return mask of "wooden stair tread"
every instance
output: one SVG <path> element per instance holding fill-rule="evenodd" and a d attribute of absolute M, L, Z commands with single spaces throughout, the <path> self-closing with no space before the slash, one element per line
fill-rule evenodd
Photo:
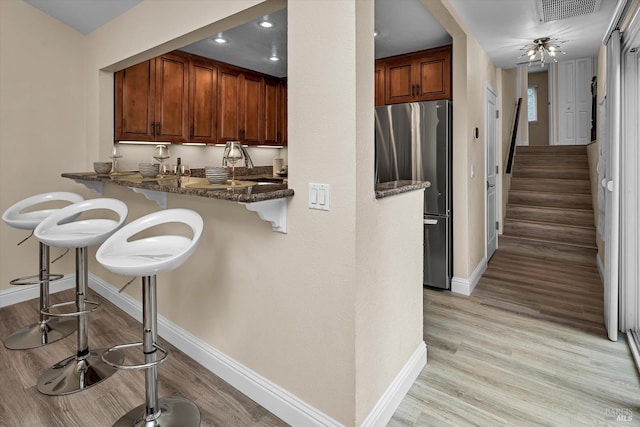
<path fill-rule="evenodd" d="M 534 238 L 517 234 L 503 234 L 501 238 L 514 238 L 527 241 L 535 242 L 548 243 L 553 244 L 570 246 L 578 248 L 591 249 L 598 249 L 595 243 L 592 245 L 580 243 L 576 243 L 565 240 L 560 240 L 548 238 L 538 237 L 540 238 Z"/>
<path fill-rule="evenodd" d="M 558 227 L 567 228 L 572 229 L 570 228 L 582 229 L 591 231 L 595 231 L 595 227 L 592 225 L 568 224 L 562 223 L 558 223 L 547 221 L 543 221 L 524 219 L 517 218 L 505 217 L 505 223 L 510 222 L 520 222 L 529 224 L 533 224 L 543 226 Z"/>
<path fill-rule="evenodd" d="M 587 212 L 593 214 L 593 209 L 575 208 L 569 208 L 549 206 L 540 206 L 524 205 L 513 203 L 507 203 L 507 207 L 511 206 L 516 207 L 526 208 L 533 209 L 549 210 L 564 211 Z"/>

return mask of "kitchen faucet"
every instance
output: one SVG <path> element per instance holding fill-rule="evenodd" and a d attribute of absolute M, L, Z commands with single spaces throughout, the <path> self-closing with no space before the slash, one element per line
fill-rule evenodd
<path fill-rule="evenodd" d="M 245 167 L 248 169 L 252 169 L 254 165 L 252 160 L 245 146 L 238 142 L 236 146 L 239 146 L 243 156 L 245 163 Z M 227 156 L 230 149 L 228 141 L 226 146 L 225 151 L 223 155 L 222 166 L 226 167 L 228 164 Z"/>
<path fill-rule="evenodd" d="M 247 169 L 252 169 L 253 167 L 253 163 L 248 151 L 244 145 L 241 145 L 241 147 L 245 162 L 245 165 Z"/>

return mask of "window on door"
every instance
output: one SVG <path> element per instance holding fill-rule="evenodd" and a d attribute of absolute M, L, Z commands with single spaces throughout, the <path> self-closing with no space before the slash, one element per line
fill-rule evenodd
<path fill-rule="evenodd" d="M 528 110 L 528 123 L 537 123 L 538 119 L 538 112 L 537 108 L 538 104 L 537 93 L 537 86 L 529 86 L 527 92 L 528 100 L 527 98 L 528 106 L 527 104 Z"/>

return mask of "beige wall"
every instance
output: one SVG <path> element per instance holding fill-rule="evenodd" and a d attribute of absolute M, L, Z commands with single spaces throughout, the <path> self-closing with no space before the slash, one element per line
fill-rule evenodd
<path fill-rule="evenodd" d="M 549 120 L 548 116 L 549 112 L 548 99 L 548 73 L 544 70 L 543 72 L 531 73 L 528 74 L 528 87 L 535 86 L 537 89 L 537 114 L 538 112 L 537 122 L 533 123 L 528 123 L 529 137 L 529 145 L 549 145 Z"/>
<path fill-rule="evenodd" d="M 254 213 L 232 202 L 170 194 L 168 206 L 193 208 L 205 218 L 205 233 L 198 251 L 179 270 L 159 275 L 159 314 L 344 425 L 359 425 L 422 341 L 422 192 L 414 192 L 378 201 L 373 196 L 373 2 L 292 0 L 288 1 L 289 181 L 296 194 L 288 203 L 288 235 L 276 233 Z M 2 104 L 1 116 L 2 210 L 12 201 L 41 190 L 68 188 L 96 197 L 78 185 L 59 178 L 60 171 L 89 170 L 92 161 L 109 155 L 113 138 L 113 80 L 110 72 L 263 15 L 286 4 L 281 1 L 145 1 L 85 38 L 19 0 L 0 1 L 2 37 Z M 158 209 L 157 205 L 125 188 L 106 185 L 105 196 L 119 198 L 129 204 L 131 220 Z M 21 256 L 6 244 L 17 237 L 2 226 L 2 279 L 23 274 Z M 307 209 L 308 182 L 331 184 L 331 210 L 326 212 Z M 46 153 L 37 157 L 40 176 L 27 180 L 13 179 L 43 145 Z M 127 278 L 105 272 L 90 256 L 90 271 L 113 285 L 120 286 Z M 132 286 L 125 292 L 139 300 L 139 287 Z M 73 272 L 73 265 L 66 263 L 63 272 Z M 8 46 L 8 39 L 26 41 Z M 35 255 L 34 247 L 20 249 Z M 60 155 L 52 149 L 64 147 Z"/>
<path fill-rule="evenodd" d="M 75 191 L 79 188 L 68 180 L 60 178 L 61 171 L 76 170 L 82 166 L 85 155 L 84 125 L 86 120 L 84 105 L 84 54 L 87 42 L 83 36 L 22 1 L 4 0 L 0 2 L 0 209 L 3 213 L 10 205 L 30 195 L 52 191 Z M 17 277 L 38 273 L 38 242 L 33 237 L 18 248 L 15 244 L 27 236 L 28 232 L 16 230 L 0 222 L 0 291 L 10 288 L 9 281 Z M 55 264 L 55 272 L 69 273 L 74 271 L 73 256 L 67 256 Z M 52 250 L 52 256 L 59 254 L 60 250 Z"/>
<path fill-rule="evenodd" d="M 485 226 L 486 222 L 485 193 L 485 118 L 486 88 L 490 87 L 500 96 L 497 84 L 497 69 L 462 22 L 448 0 L 421 0 L 431 13 L 451 35 L 453 39 L 453 155 L 453 223 L 454 277 L 467 280 L 485 256 L 486 248 Z M 473 129 L 479 128 L 479 139 L 473 139 Z"/>
<path fill-rule="evenodd" d="M 500 152 L 503 166 L 500 170 L 502 202 L 500 225 L 502 231 L 508 198 L 508 194 L 511 181 L 511 174 L 506 174 L 506 167 L 508 159 L 509 149 L 518 95 L 517 94 L 517 70 L 513 68 L 506 70 L 501 70 L 500 74 L 501 78 L 501 91 L 502 95 L 500 108 L 501 114 L 501 118 L 499 126 L 502 139 L 502 143 Z"/>

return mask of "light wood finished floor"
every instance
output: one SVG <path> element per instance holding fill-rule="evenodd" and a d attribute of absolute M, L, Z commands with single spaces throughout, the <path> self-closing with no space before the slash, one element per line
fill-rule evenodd
<path fill-rule="evenodd" d="M 60 397 L 44 396 L 37 391 L 36 385 L 39 374 L 53 364 L 75 353 L 75 334 L 62 340 L 44 347 L 23 351 L 11 351 L 0 345 L 0 427 L 97 427 L 110 426 L 125 413 L 144 402 L 144 371 L 120 371 L 102 383 L 82 392 Z M 171 351 L 169 359 L 159 367 L 159 397 L 180 396 L 195 401 L 201 412 L 203 426 L 282 426 L 286 424 L 173 347 L 161 341 Z M 139 322 L 92 292 L 90 299 L 99 300 L 102 304 L 99 310 L 91 314 L 89 340 L 91 348 L 105 347 L 120 343 L 140 341 L 141 334 Z M 0 309 L 0 337 L 4 338 L 12 331 L 37 319 L 37 300 L 33 300 Z M 74 292 L 70 290 L 54 295 L 55 301 L 74 299 Z"/>
<path fill-rule="evenodd" d="M 413 426 L 625 426 L 640 425 L 640 382 L 624 338 L 615 343 L 606 340 L 603 328 L 600 332 L 590 326 L 583 328 L 532 316 L 522 310 L 509 310 L 487 297 L 464 297 L 446 292 L 424 289 L 424 335 L 428 348 L 428 363 L 389 423 L 390 427 Z M 35 387 L 38 373 L 73 351 L 74 338 L 70 337 L 47 347 L 26 351 L 10 351 L 0 347 L 0 426 L 15 427 L 94 427 L 109 426 L 123 413 L 142 402 L 143 390 L 143 372 L 121 372 L 91 390 L 63 397 L 48 397 L 39 394 Z M 204 426 L 282 426 L 283 422 L 172 347 L 170 360 L 160 367 L 160 396 L 180 395 L 196 401 L 202 412 Z M 139 323 L 97 296 L 104 303 L 91 319 L 90 344 L 97 346 L 137 340 Z M 33 318 L 34 300 L 0 310 L 0 337 Z M 616 415 L 631 413 L 630 422 L 616 422 Z"/>
<path fill-rule="evenodd" d="M 640 380 L 624 336 L 617 342 L 608 341 L 602 322 L 602 289 L 595 267 L 521 257 L 498 250 L 471 297 L 458 296 L 445 291 L 424 290 L 424 332 L 429 362 L 388 425 L 393 426 L 640 426 Z"/>

